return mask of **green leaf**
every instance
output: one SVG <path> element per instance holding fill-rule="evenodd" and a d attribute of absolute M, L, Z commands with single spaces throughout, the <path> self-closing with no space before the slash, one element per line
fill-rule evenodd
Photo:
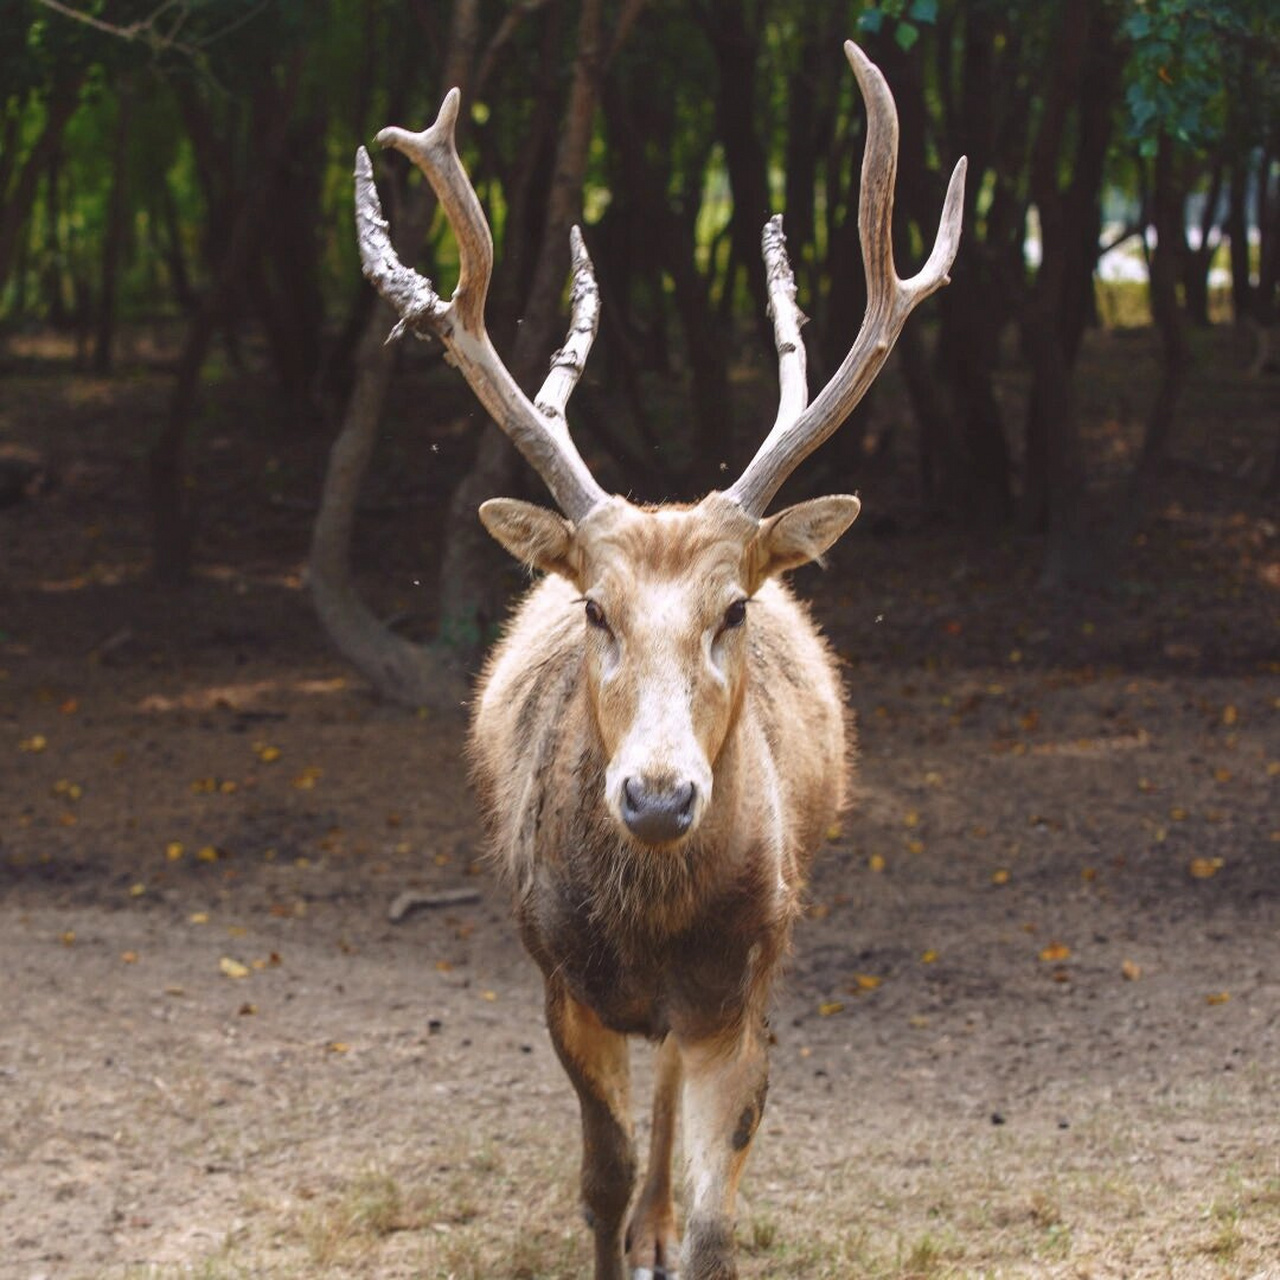
<path fill-rule="evenodd" d="M 932 24 L 936 22 L 938 9 L 937 0 L 914 0 L 907 12 L 907 17 L 914 22 L 925 24 Z"/>
<path fill-rule="evenodd" d="M 904 52 L 909 51 L 917 42 L 919 38 L 919 29 L 911 23 L 904 21 L 899 21 L 894 34 L 895 41 Z"/>
<path fill-rule="evenodd" d="M 858 20 L 858 26 L 864 31 L 870 34 L 876 34 L 881 30 L 883 23 L 883 14 L 879 9 L 874 8 L 863 11 Z"/>

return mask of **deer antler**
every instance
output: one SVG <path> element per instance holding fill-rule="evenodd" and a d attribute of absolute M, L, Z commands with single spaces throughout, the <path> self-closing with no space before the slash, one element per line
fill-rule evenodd
<path fill-rule="evenodd" d="M 758 519 L 793 469 L 842 424 L 876 378 L 913 307 L 945 284 L 959 245 L 966 159 L 959 159 L 951 176 L 937 236 L 928 261 L 918 274 L 905 281 L 897 277 L 892 248 L 892 208 L 898 149 L 898 119 L 893 97 L 881 72 L 851 40 L 843 45 L 867 106 L 867 128 L 861 178 L 859 223 L 868 299 L 862 326 L 847 357 L 811 405 L 807 404 L 804 349 L 798 332 L 802 318 L 795 304 L 795 288 L 779 217 L 766 224 L 763 247 L 779 362 L 780 406 L 773 428 L 745 471 L 725 493 Z"/>
<path fill-rule="evenodd" d="M 493 241 L 480 202 L 459 158 L 454 140 L 460 95 L 454 88 L 445 98 L 434 125 L 419 134 L 392 127 L 377 134 L 378 145 L 395 147 L 418 165 L 436 193 L 458 244 L 459 278 L 451 300 L 445 304 L 428 279 L 401 263 L 392 245 L 374 182 L 368 152 L 361 146 L 355 161 L 355 200 L 357 233 L 364 274 L 400 316 L 390 339 L 407 332 L 438 337 L 489 414 L 541 476 L 561 510 L 576 523 L 608 496 L 591 474 L 570 438 L 564 411 L 594 339 L 598 321 L 599 297 L 592 266 L 578 228 L 571 232 L 574 283 L 570 334 L 564 347 L 554 355 L 550 372 L 535 402 L 528 399 L 496 353 L 485 328 L 484 308 L 493 268 Z"/>

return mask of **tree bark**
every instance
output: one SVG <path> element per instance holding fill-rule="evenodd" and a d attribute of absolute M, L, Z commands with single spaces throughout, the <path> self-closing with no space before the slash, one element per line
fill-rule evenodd
<path fill-rule="evenodd" d="M 77 80 L 56 90 L 48 105 L 47 116 L 41 135 L 33 145 L 7 192 L 0 191 L 3 201 L 0 217 L 0 286 L 8 281 L 15 257 L 19 240 L 34 201 L 40 177 L 50 152 L 57 149 L 67 125 L 79 105 L 82 79 Z"/>
<path fill-rule="evenodd" d="M 101 250 L 101 278 L 93 346 L 92 368 L 95 375 L 104 376 L 111 372 L 117 313 L 117 284 L 120 259 L 128 210 L 127 202 L 128 180 L 128 148 L 134 92 L 130 83 L 125 80 L 120 83 L 117 95 L 117 115 L 112 158 L 112 182 Z"/>
<path fill-rule="evenodd" d="M 378 435 L 397 351 L 385 339 L 397 318 L 385 301 L 375 300 L 357 348 L 354 384 L 345 408 L 341 430 L 331 450 L 319 511 L 313 528 L 307 576 L 312 599 L 323 628 L 340 652 L 385 696 L 404 706 L 456 709 L 466 690 L 465 670 L 445 648 L 421 646 L 398 636 L 377 618 L 360 597 L 352 574 L 351 547 L 359 493 Z M 443 80 L 467 90 L 479 39 L 479 0 L 455 0 Z M 401 261 L 412 261 L 418 254 L 436 208 L 435 196 L 425 182 L 416 186 L 391 231 Z"/>
<path fill-rule="evenodd" d="M 235 214 L 223 257 L 211 286 L 190 323 L 182 347 L 164 424 L 148 454 L 148 471 L 152 515 L 153 577 L 165 585 L 182 585 L 188 578 L 195 531 L 190 495 L 186 481 L 186 432 L 198 398 L 199 377 L 213 337 L 224 317 L 225 308 L 241 286 L 246 268 L 261 239 L 289 132 L 288 125 L 296 99 L 302 64 L 302 52 L 293 55 L 260 156 L 255 179 Z"/>

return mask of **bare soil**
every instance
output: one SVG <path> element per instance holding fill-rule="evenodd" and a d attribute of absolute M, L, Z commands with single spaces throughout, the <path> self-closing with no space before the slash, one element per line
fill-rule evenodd
<path fill-rule="evenodd" d="M 322 449 L 263 430 L 263 386 L 216 382 L 194 461 L 204 516 L 199 571 L 188 589 L 165 593 L 147 582 L 141 453 L 165 392 L 156 372 L 101 383 L 36 362 L 7 370 L 0 447 L 47 463 L 55 482 L 0 513 L 0 1276 L 20 1280 L 108 1277 L 575 1277 L 587 1274 L 589 1247 L 576 1207 L 576 1107 L 542 1028 L 539 985 L 482 858 L 461 752 L 466 715 L 417 715 L 380 703 L 324 644 L 302 588 L 301 569 Z M 747 1177 L 739 1229 L 745 1277 L 957 1276 L 1280 1277 L 1280 536 L 1257 492 L 1276 403 L 1274 382 L 1242 383 L 1224 345 L 1198 364 L 1179 447 L 1187 457 L 1108 590 L 1049 599 L 1035 591 L 1036 544 L 920 527 L 892 476 L 862 483 L 870 519 L 843 541 L 828 572 L 800 578 L 842 656 L 862 739 L 856 809 L 819 855 L 809 909 L 777 997 L 770 1106 Z M 426 612 L 444 480 L 465 463 L 465 444 L 421 426 L 396 426 L 380 461 L 359 551 L 372 598 L 388 612 Z M 1120 457 L 1131 427 L 1122 408 L 1148 350 L 1132 338 L 1095 342 L 1087 393 L 1101 401 L 1090 448 Z M 404 890 L 476 890 L 476 901 L 387 917 Z M 407 462 L 436 443 L 444 455 L 435 487 Z M 636 1047 L 637 1086 L 647 1081 L 649 1049 Z"/>

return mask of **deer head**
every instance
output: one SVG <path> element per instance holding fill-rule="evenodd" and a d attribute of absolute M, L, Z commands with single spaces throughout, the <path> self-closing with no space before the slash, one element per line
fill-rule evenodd
<path fill-rule="evenodd" d="M 485 330 L 484 307 L 494 261 L 491 231 L 455 148 L 458 90 L 448 93 L 435 123 L 421 134 L 385 128 L 376 139 L 403 152 L 424 171 L 457 238 L 460 268 L 454 296 L 445 304 L 428 281 L 399 262 L 390 243 L 364 148 L 355 162 L 357 224 L 364 272 L 401 317 L 392 333 L 438 337 L 490 415 L 542 477 L 562 514 L 505 498 L 483 503 L 479 514 L 489 532 L 519 561 L 570 582 L 580 603 L 585 673 L 607 765 L 605 802 L 624 833 L 646 845 L 672 845 L 695 832 L 712 802 L 716 764 L 742 702 L 752 606 L 767 607 L 766 583 L 790 569 L 821 557 L 857 517 L 857 496 L 829 495 L 765 516 L 769 503 L 792 469 L 839 427 L 871 385 L 914 306 L 946 282 L 959 242 L 965 161 L 952 174 L 934 247 L 921 272 L 904 282 L 895 274 L 891 229 L 898 144 L 897 110 L 882 74 L 851 41 L 844 48 L 869 111 L 858 216 L 869 300 L 862 326 L 845 361 L 810 404 L 798 306 L 779 216 L 767 223 L 762 240 L 779 365 L 780 403 L 774 426 L 744 472 L 730 487 L 691 506 L 640 507 L 603 491 L 568 435 L 565 409 L 597 330 L 599 297 L 589 257 L 577 227 L 572 232 L 573 285 L 571 330 L 536 398 L 526 398 L 498 357 Z"/>

